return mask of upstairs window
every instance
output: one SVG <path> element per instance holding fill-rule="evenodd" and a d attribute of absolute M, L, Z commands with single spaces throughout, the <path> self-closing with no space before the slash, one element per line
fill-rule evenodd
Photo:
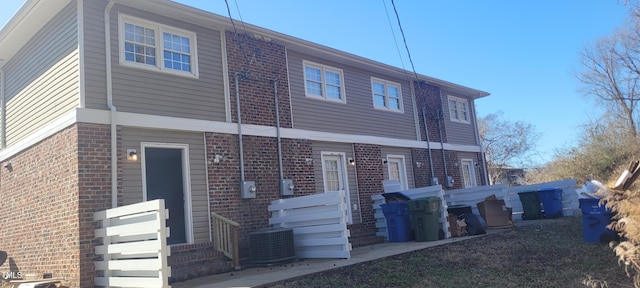
<path fill-rule="evenodd" d="M 374 108 L 379 109 L 389 110 L 390 111 L 403 112 L 402 102 L 401 95 L 401 88 L 400 84 L 395 83 L 378 79 L 372 78 L 372 87 Z"/>
<path fill-rule="evenodd" d="M 448 99 L 449 104 L 450 120 L 454 122 L 466 123 L 470 123 L 469 106 L 468 101 L 465 99 L 452 96 L 449 96 Z"/>
<path fill-rule="evenodd" d="M 346 100 L 344 90 L 344 83 L 342 70 L 335 68 L 304 61 L 303 63 L 304 67 L 305 93 L 307 97 L 315 98 L 346 103 Z"/>
<path fill-rule="evenodd" d="M 145 69 L 156 70 L 175 74 L 198 77 L 196 58 L 196 37 L 194 33 L 163 25 L 123 15 L 119 15 L 120 31 L 120 64 Z"/>

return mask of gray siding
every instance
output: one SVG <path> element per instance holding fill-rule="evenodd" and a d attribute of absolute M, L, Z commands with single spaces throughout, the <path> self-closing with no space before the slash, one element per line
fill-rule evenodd
<path fill-rule="evenodd" d="M 220 31 L 172 19 L 169 15 L 158 15 L 119 5 L 115 5 L 110 13 L 111 29 L 110 33 L 112 65 L 112 78 L 114 103 L 118 111 L 176 117 L 218 121 L 226 121 L 226 115 L 222 63 L 221 37 Z M 128 67 L 119 64 L 118 13 L 123 14 L 196 33 L 199 78 L 184 77 L 162 72 Z M 106 109 L 106 92 L 104 68 L 104 8 L 100 9 L 87 7 L 85 35 L 86 39 L 86 77 L 88 82 L 94 82 L 86 87 L 86 104 L 88 108 Z M 89 3 L 86 5 L 103 6 L 105 3 Z"/>
<path fill-rule="evenodd" d="M 476 118 L 475 111 L 470 107 L 473 107 L 474 103 L 472 98 L 449 92 L 442 90 L 442 102 L 444 121 L 446 132 L 446 138 L 448 143 L 456 144 L 475 145 L 477 144 L 477 140 L 475 132 Z M 464 99 L 467 99 L 469 105 L 470 123 L 451 122 L 449 106 L 448 96 L 453 96 Z"/>
<path fill-rule="evenodd" d="M 122 146 L 119 155 L 126 155 L 126 149 L 137 149 L 138 155 L 142 155 L 141 150 L 141 142 L 188 144 L 189 146 L 190 179 L 191 189 L 194 239 L 196 243 L 209 241 L 210 237 L 209 224 L 208 196 L 206 180 L 206 161 L 203 134 L 172 131 L 138 129 L 132 128 L 122 128 Z M 141 165 L 143 159 L 134 162 L 124 160 L 122 167 L 123 199 L 124 205 L 140 202 L 143 200 L 142 174 Z"/>
<path fill-rule="evenodd" d="M 391 78 L 372 68 L 370 71 L 345 64 L 334 57 L 324 55 L 324 59 L 316 55 L 305 55 L 294 51 L 288 50 L 287 54 L 294 128 L 318 131 L 377 136 L 416 140 L 416 133 L 410 85 L 405 78 Z M 343 70 L 346 104 L 320 100 L 305 97 L 303 66 L 303 60 L 311 61 L 320 64 L 329 66 Z M 371 76 L 401 84 L 403 101 L 404 113 L 400 113 L 375 109 L 374 110 L 371 85 Z"/>
<path fill-rule="evenodd" d="M 314 164 L 314 174 L 316 181 L 315 181 L 317 193 L 321 193 L 325 192 L 323 180 L 324 178 L 322 168 L 322 152 L 340 152 L 345 153 L 345 158 L 353 158 L 354 156 L 352 144 L 344 143 L 314 142 L 312 149 Z M 361 223 L 360 205 L 359 196 L 357 188 L 357 184 L 356 171 L 354 166 L 346 165 L 346 170 L 349 193 L 351 203 L 348 204 L 351 208 L 353 223 Z M 357 209 L 353 209 L 353 204 L 357 204 Z"/>
<path fill-rule="evenodd" d="M 7 64 L 4 68 L 5 73 L 6 121 L 7 145 L 11 145 L 60 116 L 77 107 L 79 102 L 79 72 L 77 32 L 77 16 L 75 3 L 71 3 L 66 7 L 27 43 Z"/>
<path fill-rule="evenodd" d="M 407 180 L 408 187 L 409 189 L 416 188 L 413 175 L 413 161 L 411 155 L 411 150 L 407 148 L 392 147 L 386 146 L 381 146 L 381 152 L 383 159 L 386 159 L 387 155 L 399 155 L 404 156 L 405 164 L 405 168 Z M 385 166 L 383 170 L 384 179 L 389 179 L 389 175 L 388 166 Z"/>

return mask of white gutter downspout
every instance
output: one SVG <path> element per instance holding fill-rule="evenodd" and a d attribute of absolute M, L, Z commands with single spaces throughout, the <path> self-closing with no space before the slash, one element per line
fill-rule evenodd
<path fill-rule="evenodd" d="M 117 177 L 117 154 L 117 129 L 116 112 L 117 110 L 113 103 L 111 55 L 110 22 L 110 12 L 115 2 L 111 0 L 109 0 L 104 12 L 105 26 L 105 55 L 106 63 L 105 67 L 106 79 L 107 101 L 107 105 L 110 110 L 111 146 L 111 183 L 112 203 L 112 207 L 117 207 L 117 184 L 118 186 Z"/>

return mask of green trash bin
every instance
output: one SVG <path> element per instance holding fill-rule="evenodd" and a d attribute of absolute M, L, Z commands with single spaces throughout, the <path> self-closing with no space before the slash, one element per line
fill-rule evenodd
<path fill-rule="evenodd" d="M 518 195 L 522 204 L 523 210 L 522 219 L 525 220 L 541 219 L 544 218 L 544 214 L 542 211 L 541 202 L 537 191 L 531 191 L 529 192 L 519 192 Z"/>
<path fill-rule="evenodd" d="M 412 221 L 412 226 L 415 236 L 415 240 L 419 242 L 439 240 L 439 235 L 440 225 L 439 221 L 441 201 L 439 197 L 424 197 L 426 198 L 421 198 L 409 200 L 408 203 Z"/>

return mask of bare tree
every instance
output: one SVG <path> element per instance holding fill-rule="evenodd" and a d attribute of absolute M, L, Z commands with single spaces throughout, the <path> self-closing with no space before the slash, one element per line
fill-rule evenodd
<path fill-rule="evenodd" d="M 632 13 L 633 17 L 626 29 L 620 29 L 610 36 L 599 40 L 591 46 L 586 48 L 580 53 L 582 70 L 576 73 L 576 77 L 582 85 L 581 89 L 585 96 L 594 98 L 600 104 L 604 106 L 615 119 L 624 125 L 631 136 L 637 137 L 637 120 L 638 114 L 637 107 L 640 96 L 638 84 L 640 79 L 640 13 Z"/>
<path fill-rule="evenodd" d="M 485 150 L 490 184 L 495 184 L 505 177 L 506 169 L 513 166 L 520 166 L 527 162 L 534 151 L 534 148 L 539 135 L 531 124 L 520 121 L 512 122 L 505 120 L 501 111 L 494 114 L 489 114 L 482 118 L 478 119 L 478 126 L 481 143 Z"/>

